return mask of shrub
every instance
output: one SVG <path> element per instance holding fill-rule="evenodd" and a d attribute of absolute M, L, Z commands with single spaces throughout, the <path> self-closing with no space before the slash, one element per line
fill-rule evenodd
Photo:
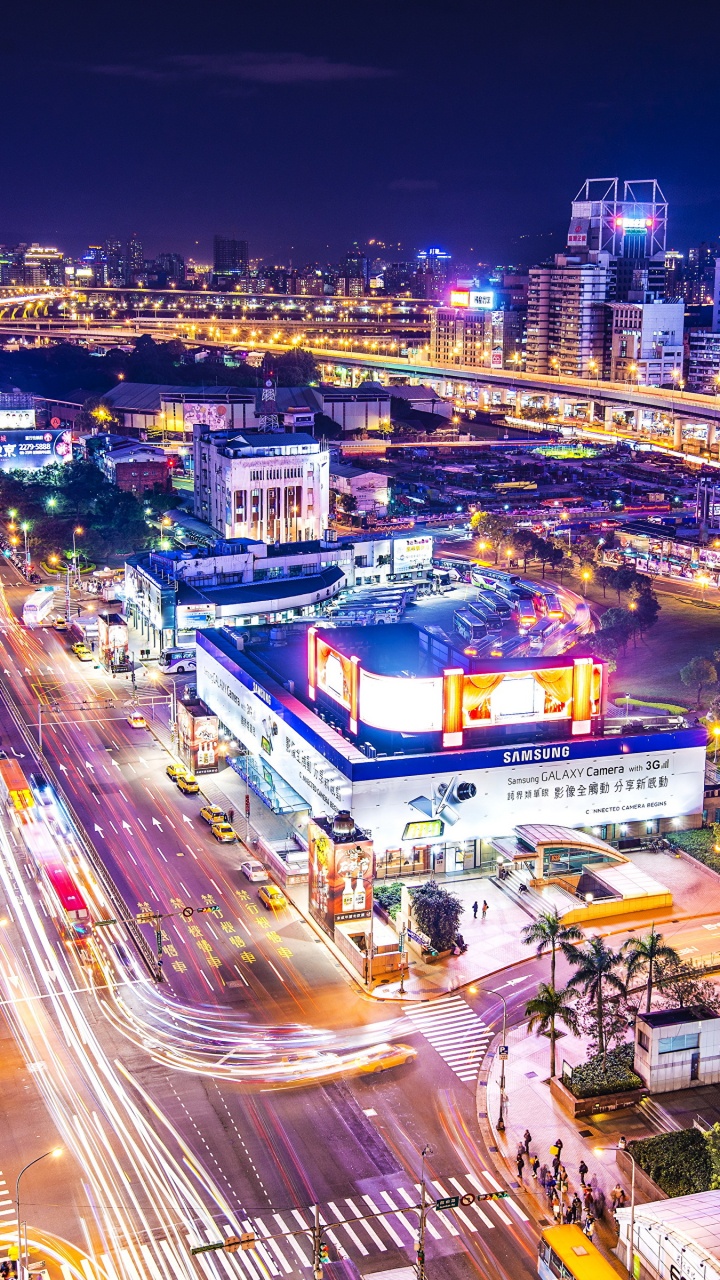
<path fill-rule="evenodd" d="M 385 885 L 375 886 L 374 893 L 374 899 L 388 914 L 391 919 L 395 920 L 401 905 L 401 900 L 402 882 L 393 882 L 391 885 Z"/>
<path fill-rule="evenodd" d="M 640 1168 L 650 1176 L 669 1197 L 682 1196 L 709 1190 L 712 1176 L 711 1158 L 707 1143 L 702 1133 L 697 1128 L 662 1134 L 651 1138 L 629 1142 L 628 1149 Z"/>
<path fill-rule="evenodd" d="M 681 849 L 697 860 L 720 874 L 720 855 L 713 850 L 716 840 L 713 828 L 700 828 L 667 834 L 665 838 L 674 846 Z"/>
<path fill-rule="evenodd" d="M 597 1054 L 585 1063 L 574 1068 L 570 1081 L 566 1081 L 571 1092 L 578 1098 L 584 1098 L 641 1088 L 643 1083 L 633 1070 L 634 1058 L 634 1044 L 624 1044 L 606 1054 L 606 1068 L 603 1072 L 602 1054 Z"/>
<path fill-rule="evenodd" d="M 452 946 L 457 933 L 461 914 L 464 909 L 458 897 L 437 885 L 434 879 L 412 888 L 412 897 L 413 916 L 419 930 L 427 936 L 433 949 L 438 952 L 449 950 Z"/>

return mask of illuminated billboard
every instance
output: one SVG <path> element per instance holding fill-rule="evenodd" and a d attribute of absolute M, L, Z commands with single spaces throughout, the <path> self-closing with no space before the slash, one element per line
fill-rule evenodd
<path fill-rule="evenodd" d="M 178 699 L 177 710 L 178 754 L 185 765 L 195 774 L 202 774 L 217 772 L 218 766 L 219 726 L 218 719 L 203 702 L 186 703 Z"/>
<path fill-rule="evenodd" d="M 312 822 L 308 823 L 309 871 L 309 904 L 311 915 L 331 937 L 336 923 L 361 919 L 369 916 L 372 911 L 374 866 L 372 841 L 364 838 L 365 833 L 355 832 L 352 837 L 333 838 L 332 822 Z"/>
<path fill-rule="evenodd" d="M 35 409 L 0 409 L 0 431 L 15 430 L 33 430 L 36 424 Z"/>
<path fill-rule="evenodd" d="M 357 657 L 345 655 L 319 635 L 316 628 L 308 629 L 308 695 L 314 701 L 318 688 L 350 713 L 349 730 L 357 734 L 360 725 L 405 735 L 441 733 L 444 747 L 462 746 L 464 732 L 504 725 L 533 724 L 565 720 L 571 722 L 570 732 L 575 735 L 591 732 L 592 722 L 604 713 L 604 665 L 589 658 L 564 658 L 546 666 L 525 665 L 504 671 L 494 662 L 490 671 L 468 674 L 462 668 L 449 669 L 430 677 L 380 674 L 366 669 Z"/>
<path fill-rule="evenodd" d="M 72 453 L 72 432 L 60 430 L 36 431 L 13 430 L 10 432 L 0 431 L 0 470 L 23 469 L 38 469 L 50 463 L 71 461 Z"/>
<path fill-rule="evenodd" d="M 450 306 L 458 308 L 476 310 L 493 310 L 495 303 L 495 295 L 493 290 L 452 290 L 450 294 Z"/>
<path fill-rule="evenodd" d="M 202 424 L 207 426 L 212 430 L 222 429 L 233 424 L 229 415 L 229 405 L 222 403 L 198 403 L 186 402 L 183 406 L 183 421 L 186 428 L 191 429 L 194 424 Z"/>
<path fill-rule="evenodd" d="M 424 571 L 432 568 L 433 542 L 432 534 L 431 535 L 410 536 L 393 539 L 392 544 L 392 570 L 393 574 Z"/>

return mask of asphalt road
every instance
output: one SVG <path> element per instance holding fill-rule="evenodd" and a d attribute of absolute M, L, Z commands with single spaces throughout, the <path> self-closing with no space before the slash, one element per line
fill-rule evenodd
<path fill-rule="evenodd" d="M 262 1235 L 298 1231 L 309 1225 L 308 1207 L 319 1202 L 328 1233 L 332 1256 L 345 1252 L 366 1275 L 412 1258 L 421 1153 L 425 1146 L 430 1196 L 498 1188 L 492 1163 L 477 1134 L 474 1084 L 464 1082 L 408 1021 L 386 1028 L 389 1011 L 360 994 L 292 908 L 274 920 L 259 907 L 253 888 L 238 872 L 238 847 L 216 845 L 198 814 L 198 797 L 184 797 L 163 773 L 168 756 L 151 735 L 126 723 L 129 686 L 77 662 L 65 637 L 45 629 L 28 633 L 12 618 L 28 590 L 9 565 L 1 568 L 6 606 L 0 616 L 0 685 L 34 731 L 39 700 L 67 708 L 45 718 L 44 749 L 83 824 L 123 894 L 128 910 L 179 911 L 182 906 L 217 905 L 221 913 L 165 920 L 165 984 L 130 983 L 112 1011 L 100 996 L 65 994 L 81 1032 L 64 1036 L 56 993 L 64 981 L 83 985 L 78 960 L 59 940 L 34 883 L 9 879 L 6 894 L 19 930 L 18 909 L 30 913 L 23 938 L 7 928 L 8 965 L 43 994 L 42 1048 L 37 1045 L 38 1025 L 8 987 L 14 1029 L 26 1055 L 55 1061 L 41 1094 L 62 1136 L 69 1111 L 100 1115 L 119 1162 L 134 1160 L 137 1196 L 114 1186 L 126 1218 L 162 1276 L 188 1274 L 308 1275 L 307 1237 L 284 1234 L 258 1254 L 210 1255 L 179 1270 L 163 1252 L 181 1220 L 187 1246 L 249 1223 Z M 321 1085 L 281 1091 L 171 1066 L 152 1046 L 163 1034 L 184 1046 L 187 1017 L 221 1037 L 239 1023 L 258 1037 L 270 1027 L 297 1027 L 300 1043 L 319 1031 L 326 1042 L 384 1038 L 409 1042 L 418 1050 L 415 1060 L 381 1075 L 350 1076 Z M 515 1197 L 488 1206 L 428 1215 L 428 1276 L 459 1280 L 472 1276 L 525 1277 L 535 1273 L 535 1229 Z M 103 1179 L 112 1176 L 99 1159 L 75 1182 L 58 1172 L 53 1188 L 71 1240 L 118 1262 Z M 136 1155 L 151 1130 L 163 1161 L 156 1177 L 170 1179 L 165 1197 L 152 1195 L 153 1173 Z M 29 751 L 6 708 L 0 705 L 1 744 L 29 767 Z M 180 1186 L 178 1169 L 195 1173 L 197 1202 Z M 14 1177 L 26 1152 L 7 1152 L 3 1175 Z M 60 1211 L 45 1203 L 37 1209 L 52 1224 Z M 496 1023 L 492 1004 L 481 1010 L 491 1030 Z M 112 705 L 98 711 L 99 693 Z M 89 1127 L 83 1141 L 97 1140 Z"/>

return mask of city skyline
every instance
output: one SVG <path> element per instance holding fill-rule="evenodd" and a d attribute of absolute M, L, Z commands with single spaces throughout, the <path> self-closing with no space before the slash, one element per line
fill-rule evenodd
<path fill-rule="evenodd" d="M 313 260 L 339 256 L 354 240 L 378 239 L 410 246 L 441 242 L 458 258 L 472 253 L 491 261 L 538 260 L 562 231 L 567 198 L 587 173 L 658 173 L 673 210 L 669 242 L 677 246 L 712 237 L 720 223 L 720 193 L 702 158 L 712 153 L 714 90 L 708 59 L 716 16 L 703 14 L 703 49 L 679 40 L 667 5 L 650 33 L 632 12 L 623 16 L 623 36 L 608 58 L 588 58 L 595 36 L 591 23 L 558 6 L 556 23 L 528 12 L 519 23 L 502 13 L 480 15 L 463 3 L 445 13 L 441 38 L 427 38 L 431 12 L 402 4 L 389 11 L 371 6 L 361 24 L 321 3 L 302 16 L 283 3 L 269 26 L 263 13 L 214 10 L 199 33 L 182 7 L 169 31 L 163 5 L 131 6 L 122 28 L 79 3 L 77 24 L 62 24 L 47 5 L 36 27 L 20 13 L 11 13 L 3 64 L 10 100 L 19 104 L 5 138 L 5 169 L 15 176 L 0 199 L 0 239 L 58 240 L 75 252 L 106 234 L 127 239 L 136 229 L 152 249 L 208 258 L 214 233 L 246 238 L 259 256 Z"/>

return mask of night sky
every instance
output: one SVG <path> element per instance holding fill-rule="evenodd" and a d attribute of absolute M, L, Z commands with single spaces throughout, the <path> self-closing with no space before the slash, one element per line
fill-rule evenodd
<path fill-rule="evenodd" d="M 561 247 L 572 199 L 586 176 L 658 177 L 670 203 L 669 246 L 680 248 L 720 234 L 720 173 L 718 162 L 720 6 L 715 3 L 538 3 L 384 0 L 344 3 L 229 0 L 104 3 L 17 2 L 3 12 L 0 241 L 41 240 L 78 254 L 88 243 L 138 232 L 148 255 L 173 250 L 208 261 L 214 232 L 248 238 L 251 254 L 299 264 L 338 258 L 352 242 L 375 237 L 395 246 L 387 256 L 399 260 L 424 244 L 439 243 L 463 261 L 534 261 Z"/>

